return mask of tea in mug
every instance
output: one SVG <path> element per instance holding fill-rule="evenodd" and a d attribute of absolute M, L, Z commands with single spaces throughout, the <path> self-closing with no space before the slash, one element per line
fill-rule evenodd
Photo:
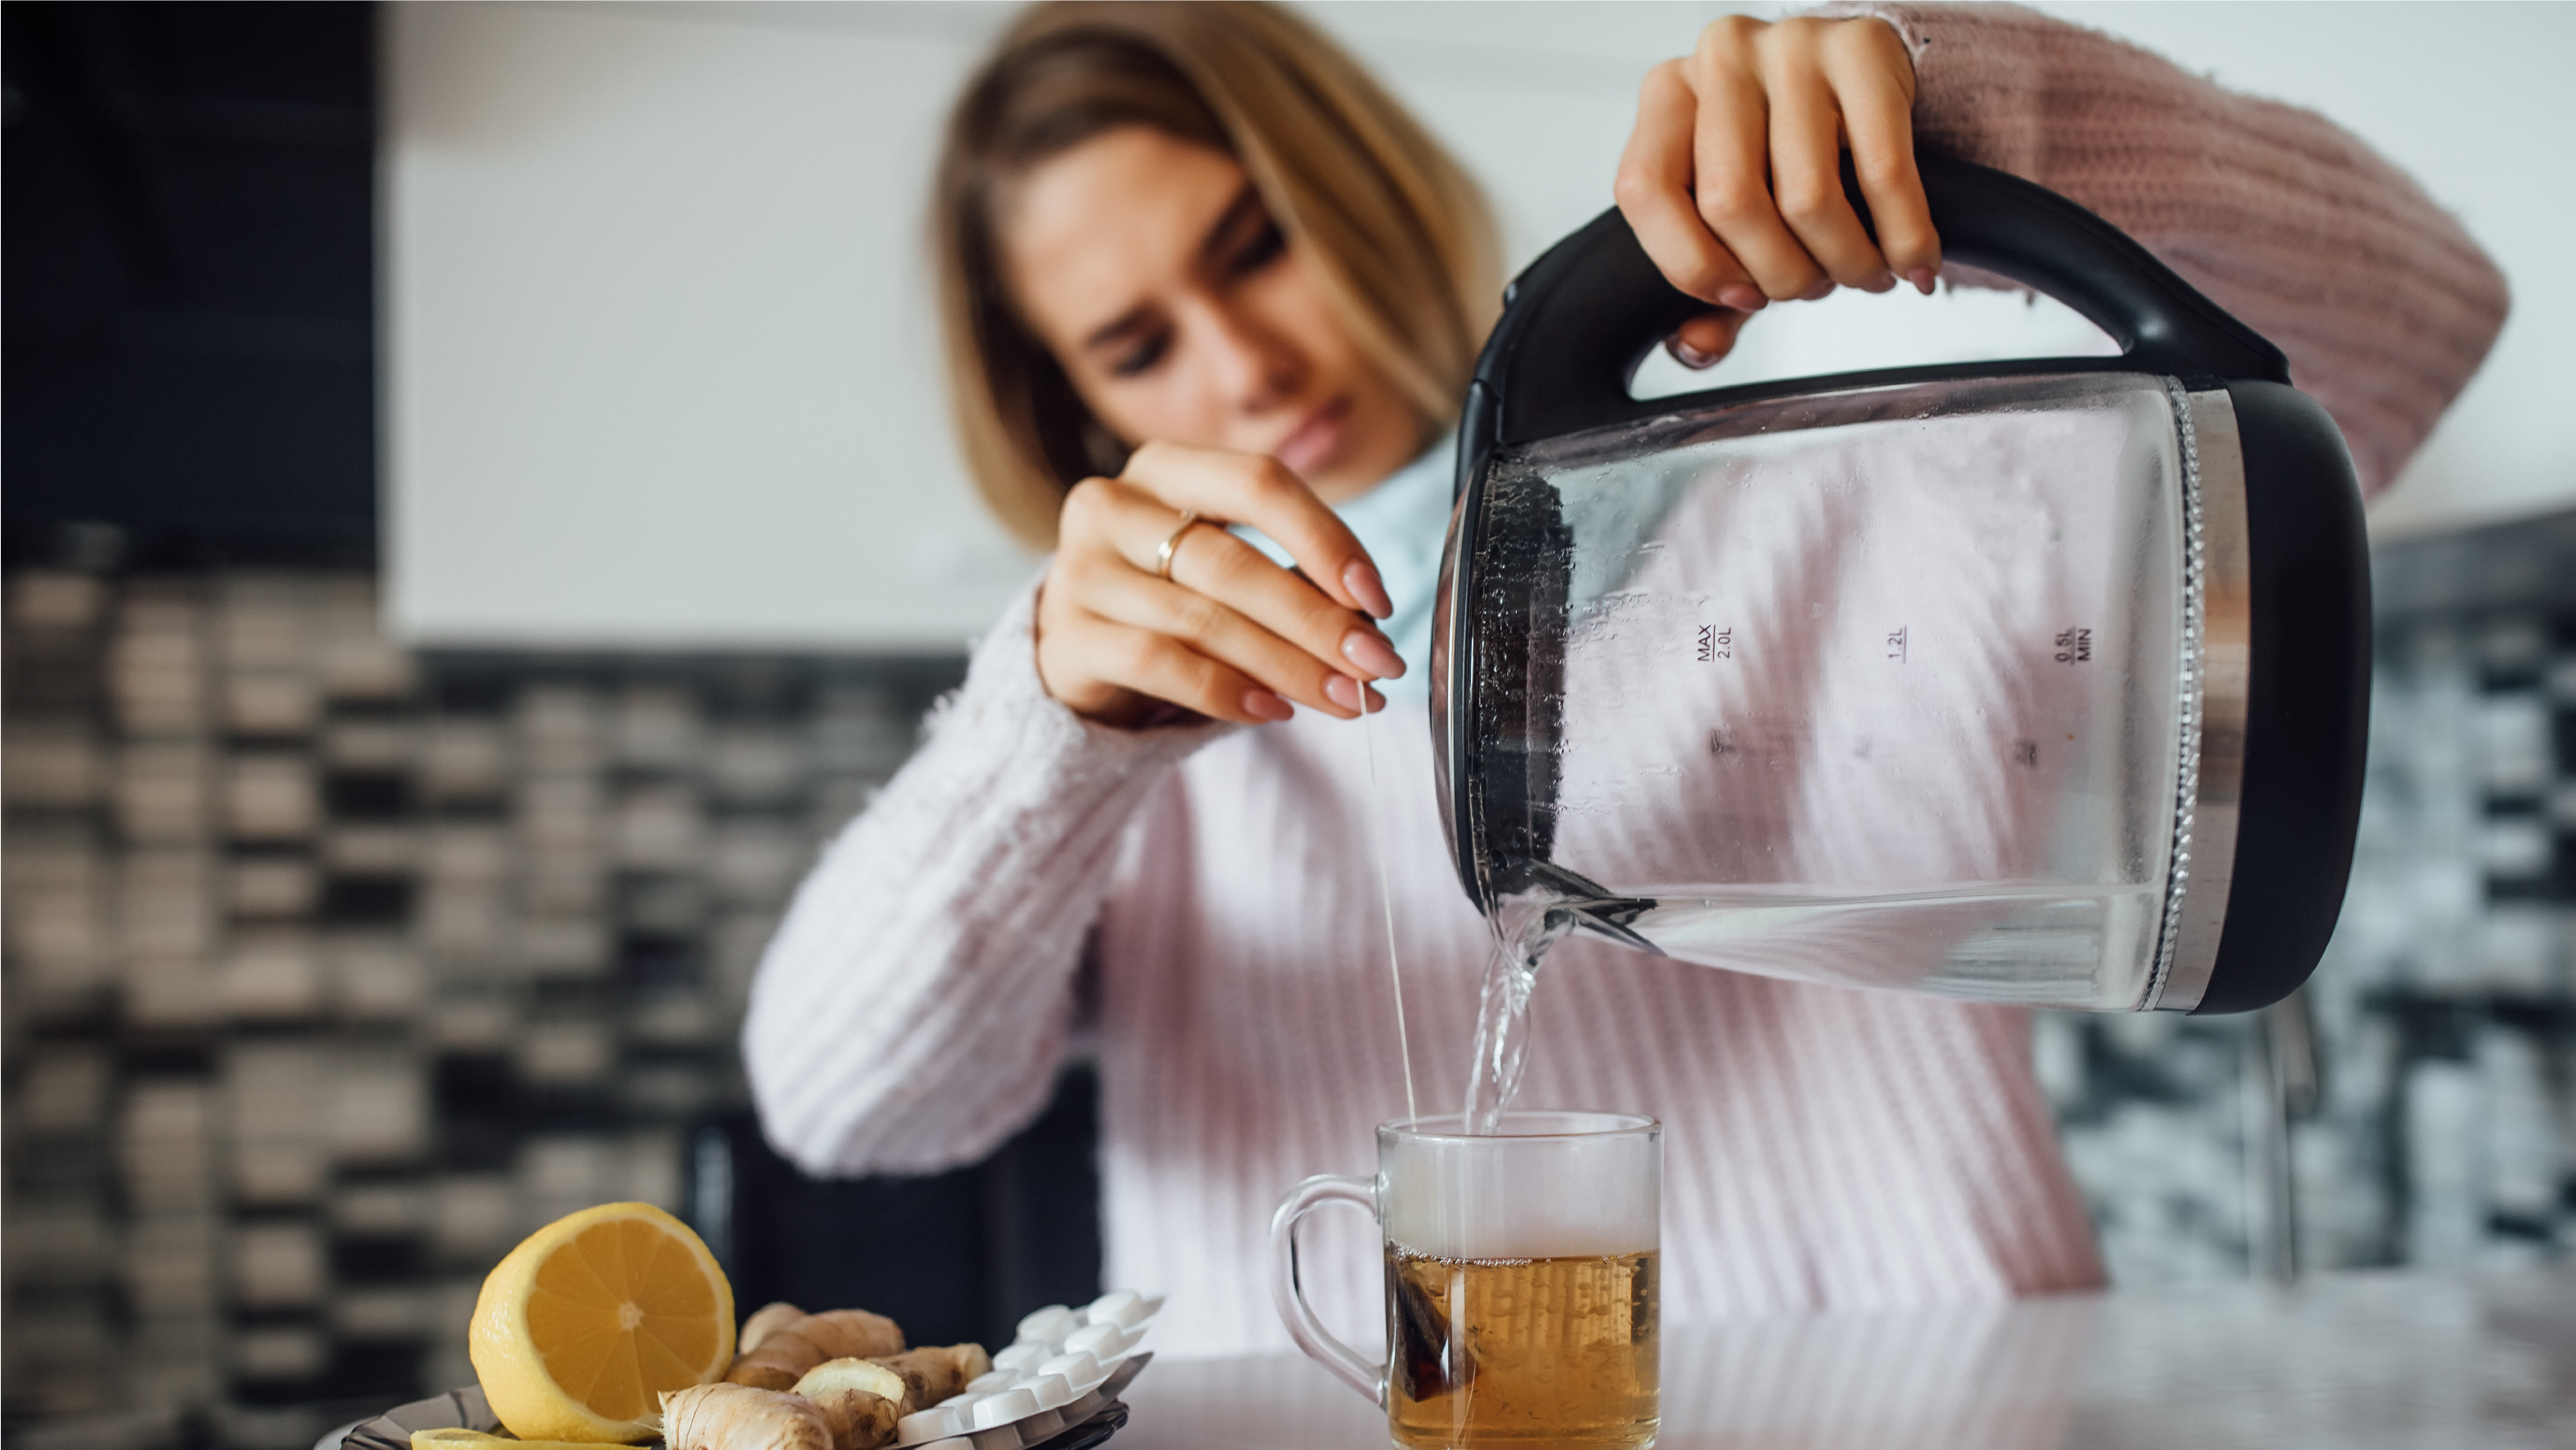
<path fill-rule="evenodd" d="M 1659 1335 L 1657 1256 L 1653 1251 L 1609 1256 L 1472 1259 L 1440 1257 L 1389 1244 L 1386 1249 L 1390 1352 L 1389 1417 L 1395 1442 L 1407 1450 L 1485 1450 L 1489 1447 L 1632 1447 L 1652 1444 L 1658 1431 Z"/>

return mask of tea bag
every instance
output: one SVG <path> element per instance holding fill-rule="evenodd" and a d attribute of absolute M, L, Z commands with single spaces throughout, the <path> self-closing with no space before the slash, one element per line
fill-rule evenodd
<path fill-rule="evenodd" d="M 1407 1399 L 1420 1401 L 1472 1386 L 1477 1372 L 1472 1349 L 1462 1340 L 1453 1340 L 1447 1307 L 1414 1277 L 1409 1263 L 1390 1269 L 1396 1351 L 1392 1356 L 1395 1385 Z"/>

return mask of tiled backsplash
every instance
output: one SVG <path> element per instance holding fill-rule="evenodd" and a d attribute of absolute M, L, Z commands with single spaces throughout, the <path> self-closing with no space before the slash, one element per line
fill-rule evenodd
<path fill-rule="evenodd" d="M 65 1444 L 299 1446 L 339 1415 L 469 1379 L 461 1331 L 482 1272 L 529 1227 L 586 1202 L 639 1197 L 706 1217 L 688 1194 L 708 1124 L 743 1101 L 733 1036 L 751 966 L 807 861 L 908 754 L 922 710 L 959 675 L 960 659 L 412 657 L 380 636 L 371 579 L 323 573 L 128 577 L 21 573 L 6 599 L 6 1413 L 13 1427 L 51 1421 Z M 2238 1277 L 2292 1252 L 2300 1266 L 2484 1263 L 2558 1251 L 2576 1238 L 2576 1000 L 2569 983 L 2576 844 L 2576 609 L 2491 598 L 2384 618 L 2367 803 L 2350 904 L 2326 964 L 2292 1011 L 2242 1019 L 2042 1017 L 2034 1050 L 2120 1284 Z"/>
<path fill-rule="evenodd" d="M 2368 781 L 2348 900 L 2327 956 L 2307 988 L 2282 1009 L 2241 1019 L 2042 1017 L 2036 1044 L 2041 1075 L 2057 1104 L 2067 1155 L 2091 1202 L 2116 1282 L 2135 1286 L 2244 1275 L 2252 1268 L 2497 1265 L 2576 1250 L 2576 513 L 2383 548 L 2373 565 L 2379 606 Z"/>
<path fill-rule="evenodd" d="M 380 636 L 371 579 L 338 573 L 116 578 L 30 572 L 8 581 L 6 654 L 7 1412 L 12 1423 L 103 1416 L 101 1435 L 306 1445 L 334 1411 L 471 1380 L 462 1331 L 483 1271 L 535 1224 L 595 1201 L 634 1197 L 681 1210 L 697 1131 L 744 1097 L 733 1037 L 752 964 L 815 849 L 908 754 L 922 710 L 959 672 L 958 660 L 413 658 Z"/>

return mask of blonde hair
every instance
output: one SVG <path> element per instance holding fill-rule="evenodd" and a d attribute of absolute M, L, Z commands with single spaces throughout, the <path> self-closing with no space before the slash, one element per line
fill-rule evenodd
<path fill-rule="evenodd" d="M 1327 303 L 1358 349 L 1434 427 L 1448 425 L 1498 303 L 1498 255 L 1486 203 L 1468 174 L 1355 61 L 1304 20 L 1270 4 L 1172 0 L 1161 3 L 1048 3 L 1024 11 L 968 85 L 947 128 L 934 186 L 933 241 L 951 410 L 972 476 L 988 507 L 1025 543 L 1051 549 L 1063 494 L 1082 477 L 1122 469 L 1125 449 L 1091 416 L 1051 354 L 1020 317 L 1001 277 L 995 194 L 1016 176 L 1095 136 L 1136 124 L 1227 153 L 1239 162 L 1298 255 L 1315 270 Z"/>

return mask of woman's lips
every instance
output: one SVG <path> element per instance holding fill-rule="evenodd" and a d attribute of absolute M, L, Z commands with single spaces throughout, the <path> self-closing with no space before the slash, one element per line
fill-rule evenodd
<path fill-rule="evenodd" d="M 1350 408 L 1347 397 L 1337 397 L 1314 409 L 1273 451 L 1273 455 L 1290 469 L 1302 476 L 1310 474 L 1328 462 L 1340 449 Z"/>

